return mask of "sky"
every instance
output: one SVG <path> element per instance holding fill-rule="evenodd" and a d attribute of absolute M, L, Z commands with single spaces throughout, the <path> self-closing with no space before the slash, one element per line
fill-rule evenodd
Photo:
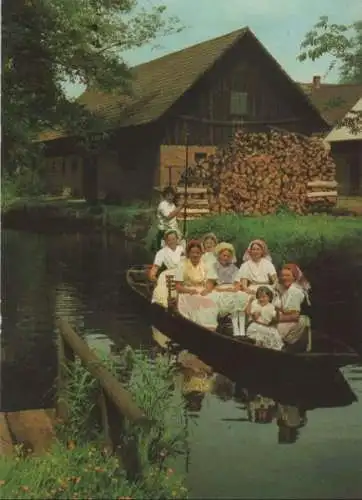
<path fill-rule="evenodd" d="M 300 46 L 305 34 L 309 31 L 322 15 L 328 15 L 330 22 L 348 24 L 362 18 L 362 0 L 162 0 L 139 0 L 139 4 L 148 9 L 160 4 L 166 5 L 168 15 L 178 17 L 184 27 L 183 32 L 158 39 L 152 44 L 123 54 L 123 58 L 131 66 L 145 62 L 186 47 L 230 32 L 248 26 L 294 80 L 302 82 L 311 82 L 314 75 L 322 76 L 322 81 L 337 82 L 337 72 L 328 73 L 329 58 L 323 58 L 314 62 L 308 61 L 301 63 L 296 60 Z M 84 90 L 80 85 L 67 85 L 68 96 L 75 97 Z"/>

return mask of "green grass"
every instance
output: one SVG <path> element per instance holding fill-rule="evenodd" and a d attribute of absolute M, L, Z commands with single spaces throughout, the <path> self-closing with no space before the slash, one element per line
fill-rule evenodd
<path fill-rule="evenodd" d="M 155 423 L 150 431 L 143 430 L 127 424 L 122 435 L 127 443 L 130 438 L 137 439 L 142 473 L 138 480 L 128 480 L 116 457 L 111 457 L 104 452 L 102 441 L 102 434 L 96 416 L 97 383 L 78 361 L 73 364 L 70 371 L 70 381 L 67 388 L 67 399 L 70 405 L 70 418 L 66 425 L 60 424 L 57 432 L 58 439 L 49 454 L 41 457 L 23 457 L 21 453 L 15 458 L 0 457 L 0 488 L 2 498 L 48 498 L 65 499 L 108 498 L 112 499 L 121 498 L 150 499 L 187 498 L 187 490 L 183 484 L 183 479 L 171 469 L 172 459 L 185 449 L 185 439 L 184 406 L 181 394 L 173 388 L 174 371 L 163 357 L 151 363 L 146 354 L 128 349 L 121 363 L 108 360 L 103 361 L 106 367 L 121 379 L 130 391 L 136 402 Z"/>
<path fill-rule="evenodd" d="M 277 266 L 286 261 L 308 262 L 326 249 L 338 248 L 339 246 L 362 245 L 362 218 L 356 217 L 335 217 L 327 215 L 318 215 L 300 216 L 289 214 L 283 214 L 261 217 L 246 217 L 230 214 L 203 218 L 198 220 L 191 221 L 188 226 L 188 237 L 200 237 L 204 234 L 211 231 L 215 233 L 219 239 L 233 243 L 236 249 L 238 260 L 240 260 L 249 242 L 253 239 L 260 238 L 266 240 L 274 260 Z"/>

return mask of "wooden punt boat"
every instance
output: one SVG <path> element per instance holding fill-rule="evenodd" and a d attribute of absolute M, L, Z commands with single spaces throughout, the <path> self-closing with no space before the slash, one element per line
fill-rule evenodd
<path fill-rule="evenodd" d="M 312 350 L 308 352 L 294 353 L 274 350 L 258 346 L 243 338 L 236 338 L 212 331 L 185 318 L 173 310 L 165 308 L 151 301 L 153 287 L 147 277 L 147 270 L 150 266 L 134 266 L 127 271 L 127 282 L 134 294 L 135 306 L 143 315 L 147 315 L 151 324 L 173 341 L 197 356 L 216 371 L 235 381 L 240 380 L 241 373 L 248 369 L 252 370 L 254 376 L 260 375 L 264 378 L 266 373 L 276 384 L 279 379 L 285 381 L 286 377 L 295 383 L 297 379 L 309 379 L 312 383 L 315 378 L 344 366 L 352 364 L 359 364 L 362 360 L 358 353 L 341 341 L 328 337 L 321 338 L 317 341 L 313 340 Z"/>

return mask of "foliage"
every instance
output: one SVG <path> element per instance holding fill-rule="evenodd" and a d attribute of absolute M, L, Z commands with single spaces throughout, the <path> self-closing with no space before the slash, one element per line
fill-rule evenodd
<path fill-rule="evenodd" d="M 16 173 L 4 172 L 3 171 L 1 191 L 1 206 L 2 210 L 6 210 L 10 207 L 12 203 L 20 198 L 24 198 L 34 196 L 38 196 L 44 193 L 45 190 L 44 181 L 39 170 L 35 170 L 25 167 L 17 169 Z"/>
<path fill-rule="evenodd" d="M 68 100 L 64 88 L 66 82 L 85 84 L 88 88 L 132 94 L 131 74 L 120 52 L 149 43 L 158 36 L 168 34 L 180 28 L 177 19 L 165 17 L 165 6 L 157 6 L 148 11 L 138 6 L 137 0 L 79 0 L 75 3 L 71 0 L 13 0 L 3 5 L 2 16 L 3 55 L 2 66 L 4 99 L 3 106 L 4 154 L 7 168 L 13 168 L 18 164 L 27 164 L 31 156 L 31 152 L 38 153 L 39 145 L 33 144 L 30 149 L 31 140 L 42 130 L 56 128 L 75 132 L 84 131 L 83 135 L 91 139 L 91 146 L 97 145 L 99 139 L 103 139 L 108 125 L 100 116 L 87 112 L 79 102 Z"/>
<path fill-rule="evenodd" d="M 261 238 L 267 242 L 276 265 L 279 265 L 287 261 L 296 261 L 302 265 L 321 254 L 326 247 L 330 248 L 341 245 L 350 245 L 351 241 L 355 244 L 361 245 L 362 235 L 362 218 L 338 217 L 323 215 L 298 216 L 286 213 L 262 217 L 243 217 L 237 214 L 208 217 L 191 221 L 188 230 L 190 237 L 200 237 L 204 234 L 211 231 L 218 235 L 219 240 L 231 241 L 235 246 L 239 262 L 247 246 L 252 239 Z"/>
<path fill-rule="evenodd" d="M 301 45 L 302 51 L 298 58 L 301 62 L 307 59 L 315 60 L 325 55 L 332 55 L 332 61 L 329 69 L 338 67 L 342 83 L 362 83 L 362 20 L 359 20 L 350 25 L 336 24 L 329 22 L 328 16 L 322 16 L 315 25 L 312 30 L 307 33 L 304 40 Z"/>
<path fill-rule="evenodd" d="M 157 358 L 153 363 L 145 354 L 128 349 L 121 363 L 112 359 L 105 359 L 101 362 L 116 376 L 121 379 L 133 395 L 136 402 L 155 423 L 150 432 L 128 425 L 125 429 L 125 440 L 136 437 L 139 442 L 143 475 L 135 482 L 128 481 L 119 467 L 118 459 L 106 455 L 101 445 L 101 435 L 96 412 L 97 383 L 77 360 L 70 368 L 70 378 L 66 395 L 70 408 L 70 419 L 66 425 L 58 425 L 58 440 L 48 456 L 35 458 L 0 458 L 0 481 L 3 498 L 143 498 L 148 499 L 187 498 L 187 492 L 182 480 L 169 466 L 169 458 L 183 451 L 183 442 L 185 438 L 182 397 L 172 388 L 173 370 L 165 358 Z"/>
<path fill-rule="evenodd" d="M 302 50 L 298 57 L 299 61 L 303 61 L 310 59 L 313 61 L 327 55 L 332 57 L 332 61 L 329 66 L 329 71 L 336 67 L 338 67 L 341 83 L 345 83 L 362 84 L 362 20 L 359 20 L 350 25 L 336 24 L 329 22 L 328 16 L 322 16 L 312 29 L 306 34 L 301 46 Z M 362 128 L 362 113 L 357 111 L 351 111 L 349 116 L 340 121 L 339 126 L 345 126 L 350 129 L 352 133 L 358 133 Z M 343 105 L 343 101 L 340 97 L 325 103 L 327 107 L 337 107 Z"/>

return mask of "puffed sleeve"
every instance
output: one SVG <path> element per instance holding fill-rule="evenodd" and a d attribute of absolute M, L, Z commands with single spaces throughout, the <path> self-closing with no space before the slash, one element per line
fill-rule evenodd
<path fill-rule="evenodd" d="M 235 282 L 239 282 L 243 279 L 248 279 L 248 275 L 247 270 L 248 268 L 247 263 L 243 263 L 238 271 L 235 276 L 234 281 Z"/>
<path fill-rule="evenodd" d="M 163 265 L 164 261 L 164 249 L 160 249 L 156 254 L 154 260 L 154 265 L 160 267 Z"/>
<path fill-rule="evenodd" d="M 218 280 L 218 276 L 215 267 L 216 266 L 212 264 L 207 266 L 206 279 L 209 280 L 216 281 Z"/>
<path fill-rule="evenodd" d="M 266 259 L 264 263 L 266 272 L 268 275 L 273 276 L 277 274 L 276 268 L 275 268 L 274 264 L 270 261 Z"/>

